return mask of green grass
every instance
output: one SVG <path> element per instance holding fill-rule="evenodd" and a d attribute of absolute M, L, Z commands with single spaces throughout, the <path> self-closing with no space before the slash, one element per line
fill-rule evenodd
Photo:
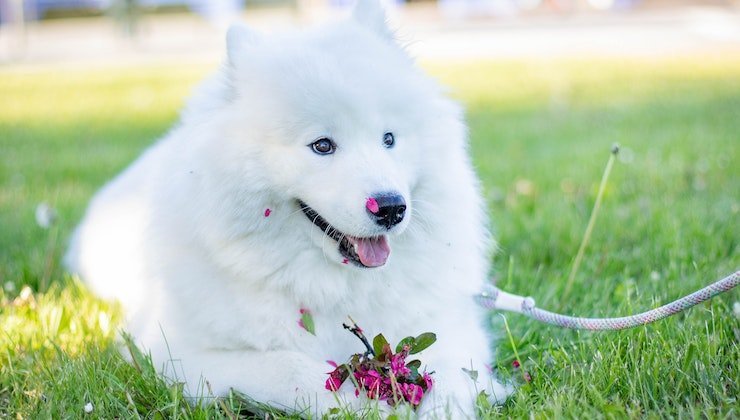
<path fill-rule="evenodd" d="M 650 60 L 556 61 L 426 65 L 467 105 L 475 163 L 481 177 L 500 250 L 494 258 L 494 272 L 502 289 L 533 296 L 542 307 L 583 315 L 612 316 L 632 313 L 670 301 L 738 269 L 740 190 L 740 56 Z M 147 363 L 127 364 L 113 345 L 121 314 L 114 307 L 91 296 L 81 285 L 65 276 L 60 261 L 66 240 L 92 194 L 171 126 L 186 94 L 208 68 L 157 67 L 134 70 L 0 72 L 0 286 L 0 390 L 0 417 L 63 418 L 82 416 L 85 403 L 94 403 L 94 417 L 213 417 L 238 413 L 244 403 L 236 397 L 194 409 L 184 402 L 181 390 L 158 379 Z M 740 322 L 731 309 L 739 294 L 734 291 L 680 315 L 646 327 L 623 332 L 585 333 L 544 326 L 517 315 L 507 315 L 512 341 L 505 336 L 502 317 L 493 315 L 493 324 L 503 337 L 496 343 L 498 372 L 523 384 L 505 406 L 486 409 L 490 417 L 681 417 L 738 418 L 740 377 Z M 562 299 L 565 282 L 593 204 L 600 177 L 614 141 L 624 148 L 613 171 L 596 227 L 570 297 Z M 58 223 L 49 231 L 36 226 L 33 210 L 43 200 L 59 211 Z M 515 350 L 521 359 L 521 369 L 512 368 Z M 528 384 L 520 379 L 524 370 L 533 376 Z"/>

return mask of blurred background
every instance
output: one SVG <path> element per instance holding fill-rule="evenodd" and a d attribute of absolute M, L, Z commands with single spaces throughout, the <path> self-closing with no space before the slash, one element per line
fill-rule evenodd
<path fill-rule="evenodd" d="M 448 59 L 571 56 L 646 56 L 734 50 L 740 49 L 740 0 L 385 0 L 392 26 L 400 28 L 399 36 L 415 56 L 424 59 Z M 222 54 L 224 32 L 229 23 L 240 19 L 263 31 L 311 24 L 345 12 L 352 0 L 0 0 L 0 64 L 44 64 L 165 62 L 180 61 L 217 62 Z"/>

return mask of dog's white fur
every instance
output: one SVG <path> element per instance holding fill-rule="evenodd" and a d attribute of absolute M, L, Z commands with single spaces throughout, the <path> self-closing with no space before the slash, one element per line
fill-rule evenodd
<path fill-rule="evenodd" d="M 258 400 L 294 411 L 308 405 L 316 413 L 338 404 L 324 387 L 329 359 L 341 362 L 364 347 L 340 325 L 351 315 L 371 337 L 381 331 L 391 342 L 426 331 L 436 332 L 439 341 L 419 355 L 436 380 L 433 394 L 421 404 L 423 413 L 438 408 L 471 415 L 476 391 L 487 390 L 500 403 L 510 391 L 493 379 L 485 365 L 492 361 L 491 340 L 484 325 L 485 314 L 470 298 L 479 290 L 487 274 L 489 241 L 478 183 L 467 154 L 466 133 L 460 108 L 442 94 L 440 87 L 421 73 L 393 37 L 375 0 L 361 1 L 351 19 L 293 34 L 264 38 L 238 26 L 228 33 L 228 60 L 220 72 L 200 86 L 174 129 L 95 196 L 73 239 L 66 263 L 100 295 L 119 300 L 127 312 L 128 329 L 169 376 L 186 382 L 189 395 L 205 395 L 204 379 L 219 396 L 232 387 Z M 376 191 L 399 191 L 410 205 L 404 222 L 387 232 L 392 253 L 384 267 L 369 269 L 343 264 L 336 243 L 308 220 L 295 202 L 302 198 L 339 230 L 358 237 L 387 233 L 368 217 L 364 200 Z M 320 157 L 305 146 L 321 136 L 331 137 L 339 145 L 335 154 Z M 317 328 L 315 337 L 297 325 L 301 307 L 311 310 Z M 360 404 L 348 382 L 339 392 L 346 404 Z M 381 144 L 386 130 L 395 133 L 396 145 L 388 150 Z M 478 370 L 475 384 L 462 368 Z"/>

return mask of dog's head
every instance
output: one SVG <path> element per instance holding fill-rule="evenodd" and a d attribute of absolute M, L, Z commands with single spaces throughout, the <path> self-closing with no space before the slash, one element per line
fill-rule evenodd
<path fill-rule="evenodd" d="M 384 12 L 375 0 L 361 0 L 350 19 L 319 28 L 281 36 L 263 37 L 242 26 L 232 27 L 227 36 L 228 52 L 227 78 L 233 93 L 231 110 L 243 121 L 243 137 L 237 153 L 251 154 L 250 161 L 260 160 L 262 182 L 282 194 L 281 199 L 291 202 L 315 245 L 323 248 L 329 260 L 361 268 L 379 267 L 386 264 L 394 237 L 403 234 L 414 216 L 415 192 L 422 178 L 444 169 L 426 156 L 429 149 L 439 148 L 440 136 L 446 135 L 440 127 L 459 118 L 457 108 L 444 98 L 436 84 L 422 74 L 395 39 L 386 25 Z"/>

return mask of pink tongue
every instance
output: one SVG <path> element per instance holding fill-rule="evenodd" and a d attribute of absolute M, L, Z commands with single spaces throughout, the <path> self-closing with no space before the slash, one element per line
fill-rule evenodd
<path fill-rule="evenodd" d="M 384 265 L 386 262 L 390 253 L 390 248 L 384 235 L 377 238 L 357 238 L 357 253 L 362 264 L 368 267 L 376 267 Z"/>

